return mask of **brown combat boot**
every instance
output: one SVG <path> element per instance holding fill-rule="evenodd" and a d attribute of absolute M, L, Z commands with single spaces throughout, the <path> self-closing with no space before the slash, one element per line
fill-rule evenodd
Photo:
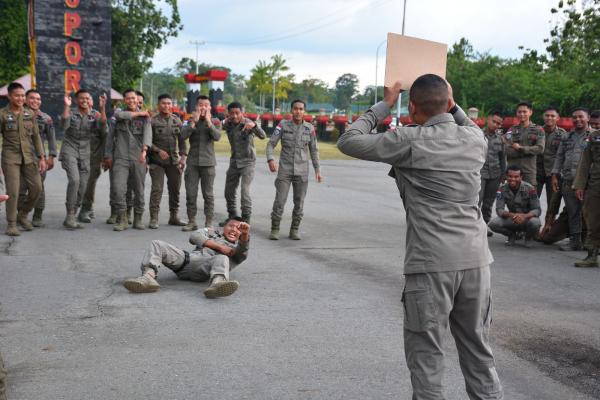
<path fill-rule="evenodd" d="M 72 230 L 76 229 L 83 228 L 83 226 L 77 222 L 75 215 L 76 213 L 75 209 L 71 209 L 67 208 L 67 214 L 65 219 L 63 223 L 63 226 L 67 229 Z"/>
<path fill-rule="evenodd" d="M 9 222 L 6 229 L 6 235 L 11 236 L 20 236 L 20 231 L 18 230 L 16 222 Z"/>
<path fill-rule="evenodd" d="M 116 223 L 113 229 L 115 231 L 122 231 L 128 229 L 129 223 L 128 225 L 127 214 L 126 212 L 120 212 L 119 214 L 118 212 Z"/>
<path fill-rule="evenodd" d="M 158 211 L 150 211 L 150 215 L 149 228 L 152 229 L 157 229 L 159 228 L 158 215 Z"/>
<path fill-rule="evenodd" d="M 178 214 L 178 210 L 171 210 L 170 213 L 170 217 L 168 223 L 168 225 L 179 226 L 185 226 L 186 224 L 179 219 Z"/>
<path fill-rule="evenodd" d="M 194 231 L 198 229 L 198 225 L 196 221 L 196 215 L 194 214 L 188 213 L 188 222 L 182 229 L 182 231 L 187 232 Z"/>
<path fill-rule="evenodd" d="M 80 211 L 77 218 L 78 221 L 84 223 L 91 223 L 92 221 L 91 217 L 90 216 L 90 210 L 88 210 L 83 207 L 80 210 Z"/>
<path fill-rule="evenodd" d="M 204 294 L 207 298 L 212 299 L 229 296 L 235 292 L 239 287 L 239 282 L 231 280 L 227 280 L 224 275 L 218 275 L 214 275 L 208 288 L 204 290 Z"/>
<path fill-rule="evenodd" d="M 107 224 L 115 224 L 117 221 L 118 214 L 117 213 L 114 208 L 115 207 L 111 207 L 111 214 L 109 218 L 106 221 Z"/>
<path fill-rule="evenodd" d="M 293 240 L 301 240 L 301 237 L 299 233 L 299 227 L 301 220 L 299 219 L 293 219 L 291 225 L 289 234 L 289 238 Z"/>
<path fill-rule="evenodd" d="M 41 209 L 35 209 L 33 214 L 32 221 L 32 225 L 37 228 L 41 228 L 45 226 L 43 222 L 42 217 L 43 210 Z"/>
<path fill-rule="evenodd" d="M 597 259 L 599 251 L 599 247 L 598 246 L 588 247 L 588 254 L 586 258 L 582 260 L 580 260 L 574 263 L 574 266 L 580 268 L 586 268 L 599 267 Z"/>
<path fill-rule="evenodd" d="M 271 224 L 271 230 L 269 235 L 269 239 L 272 240 L 278 240 L 279 238 L 280 225 L 280 221 L 276 221 L 272 219 Z"/>
<path fill-rule="evenodd" d="M 143 223 L 142 218 L 143 214 L 141 213 L 134 213 L 134 215 L 133 228 L 139 230 L 143 230 L 145 229 L 145 225 Z"/>
<path fill-rule="evenodd" d="M 26 213 L 19 211 L 17 217 L 17 224 L 21 226 L 25 231 L 30 231 L 34 228 L 32 224 L 28 219 Z"/>

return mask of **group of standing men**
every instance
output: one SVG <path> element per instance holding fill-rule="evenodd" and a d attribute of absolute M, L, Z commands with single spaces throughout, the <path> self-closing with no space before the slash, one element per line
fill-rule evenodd
<path fill-rule="evenodd" d="M 222 122 L 212 116 L 210 100 L 205 96 L 199 96 L 190 120 L 183 122 L 173 111 L 173 102 L 168 93 L 158 96 L 157 113 L 152 115 L 143 109 L 143 94 L 132 89 L 124 91 L 125 109 L 116 109 L 111 119 L 106 118 L 106 95 L 99 96 L 98 111 L 94 109 L 91 94 L 83 89 L 74 94 L 76 107 L 72 108 L 71 95 L 64 96 L 64 112 L 59 117 L 59 125 L 64 133 L 59 159 L 67 175 L 66 216 L 63 225 L 68 229 L 78 229 L 95 218 L 93 207 L 96 183 L 103 170 L 110 172 L 110 197 L 111 215 L 106 223 L 114 224 L 114 231 L 124 231 L 131 224 L 134 229 L 145 229 L 142 217 L 145 210 L 144 193 L 145 176 L 148 171 L 152 182 L 149 209 L 149 229 L 159 228 L 158 216 L 166 176 L 169 197 L 170 225 L 182 226 L 183 231 L 198 230 L 197 213 L 198 190 L 200 186 L 204 204 L 205 227 L 212 227 L 214 223 L 214 185 L 216 161 L 214 143 L 221 139 L 221 129 L 225 130 L 231 146 L 231 155 L 225 181 L 225 197 L 229 219 L 240 217 L 246 223 L 250 223 L 252 212 L 250 190 L 256 163 L 254 138 L 265 139 L 266 134 L 257 123 L 245 117 L 241 103 L 233 102 L 227 106 L 227 118 Z M 43 226 L 42 215 L 44 204 L 43 180 L 47 169 L 52 169 L 57 152 L 56 139 L 52 119 L 40 110 L 41 96 L 36 90 L 25 91 L 19 83 L 13 83 L 8 86 L 9 105 L 0 111 L 0 130 L 3 136 L 2 165 L 6 177 L 9 199 L 7 205 L 7 235 L 20 236 L 19 225 L 24 231 Z M 276 195 L 273 206 L 270 239 L 278 240 L 279 228 L 290 185 L 293 189 L 294 207 L 289 237 L 299 241 L 299 226 L 303 216 L 303 206 L 308 180 L 308 154 L 312 161 L 317 182 L 321 180 L 316 133 L 313 125 L 304 121 L 305 103 L 296 99 L 292 104 L 292 119 L 282 121 L 276 128 L 267 145 L 268 166 L 271 172 L 279 172 L 275 181 Z M 182 175 L 185 180 L 188 222 L 179 220 L 179 196 Z M 274 156 L 274 149 L 281 140 L 281 154 L 278 166 Z M 237 207 L 237 192 L 239 186 L 241 197 L 241 215 Z M 35 206 L 33 220 L 29 221 L 28 214 Z M 48 155 L 45 149 L 44 141 L 48 141 Z"/>
<path fill-rule="evenodd" d="M 579 107 L 572 111 L 573 128 L 569 133 L 557 126 L 559 115 L 557 107 L 548 107 L 543 112 L 544 127 L 540 127 L 529 120 L 534 110 L 528 101 L 517 104 L 516 115 L 519 122 L 504 133 L 501 129 L 503 119 L 501 112 L 490 112 L 484 132 L 488 143 L 487 159 L 481 172 L 481 188 L 479 201 L 484 219 L 489 224 L 488 235 L 497 232 L 508 237 L 506 244 L 512 247 L 520 235 L 524 236 L 526 247 L 530 247 L 534 239 L 550 244 L 569 236 L 569 242 L 559 247 L 564 251 L 577 251 L 585 248 L 588 252 L 587 257 L 575 263 L 575 267 L 598 267 L 597 258 L 600 242 L 600 214 L 598 210 L 600 190 L 600 111 L 592 111 Z M 540 196 L 545 190 L 548 207 L 543 228 L 540 220 L 541 213 Z M 496 217 L 491 219 L 493 202 L 496 201 Z M 561 199 L 566 204 L 559 216 Z"/>

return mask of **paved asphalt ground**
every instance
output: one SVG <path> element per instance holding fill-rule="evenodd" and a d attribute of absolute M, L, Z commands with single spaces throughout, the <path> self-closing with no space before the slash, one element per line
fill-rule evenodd
<path fill-rule="evenodd" d="M 150 239 L 163 239 L 188 248 L 188 235 L 175 227 L 163 225 L 157 230 L 115 232 L 104 222 L 108 215 L 108 175 L 101 175 L 96 208 L 97 220 L 83 230 L 67 231 L 62 228 L 66 177 L 60 166 L 48 174 L 46 227 L 13 239 L 0 234 L 0 348 L 9 372 L 8 399 L 329 399 L 410 399 L 411 388 L 403 353 L 401 292 L 403 287 L 404 212 L 393 180 L 387 177 L 386 165 L 354 161 L 323 161 L 324 183 L 317 185 L 311 175 L 300 242 L 290 241 L 285 235 L 277 242 L 267 240 L 269 215 L 274 196 L 273 175 L 268 172 L 264 159 L 259 160 L 252 190 L 254 206 L 250 257 L 232 274 L 241 284 L 240 290 L 229 298 L 208 301 L 201 293 L 205 285 L 179 281 L 168 270 L 160 273 L 161 290 L 156 294 L 128 294 L 120 282 L 138 274 L 142 252 Z M 571 264 L 584 253 L 563 253 L 554 246 L 537 245 L 532 249 L 503 247 L 503 239 L 495 235 L 489 242 L 496 260 L 492 267 L 494 306 L 492 341 L 507 400 L 560 400 L 600 398 L 600 270 L 576 270 Z M 447 336 L 447 399 L 467 399 L 452 338 Z M 227 160 L 219 159 L 216 184 L 217 214 L 224 216 L 223 185 Z M 287 232 L 291 209 L 288 203 L 282 231 Z M 160 223 L 167 224 L 166 190 Z M 4 211 L 0 227 L 4 231 Z"/>

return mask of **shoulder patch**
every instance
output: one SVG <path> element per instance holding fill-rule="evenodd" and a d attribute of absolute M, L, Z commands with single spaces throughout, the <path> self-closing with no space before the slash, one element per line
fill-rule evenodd
<path fill-rule="evenodd" d="M 502 190 L 498 189 L 496 193 L 496 199 L 498 200 L 502 199 L 503 195 L 503 194 Z"/>

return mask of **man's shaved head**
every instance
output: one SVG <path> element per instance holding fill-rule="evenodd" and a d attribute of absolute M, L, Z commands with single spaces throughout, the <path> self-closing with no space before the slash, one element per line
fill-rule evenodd
<path fill-rule="evenodd" d="M 411 85 L 409 99 L 419 110 L 423 114 L 430 117 L 447 112 L 449 96 L 448 91 L 448 86 L 445 80 L 439 76 L 434 74 L 427 74 L 421 76 Z"/>

